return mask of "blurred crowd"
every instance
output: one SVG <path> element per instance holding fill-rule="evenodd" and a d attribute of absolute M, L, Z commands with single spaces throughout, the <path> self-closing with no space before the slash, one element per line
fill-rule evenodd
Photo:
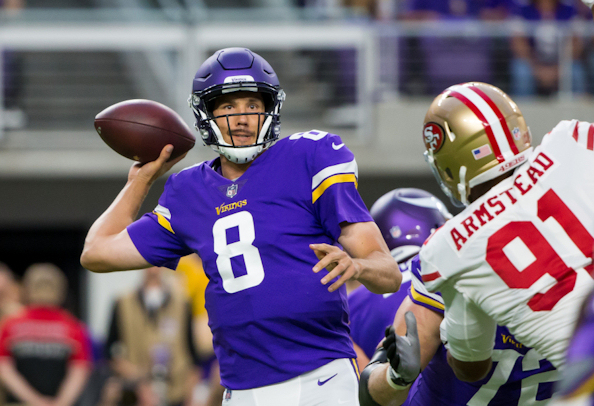
<path fill-rule="evenodd" d="M 381 89 L 375 100 L 381 100 L 384 91 L 416 96 L 433 96 L 452 84 L 470 81 L 480 81 L 492 83 L 513 96 L 554 96 L 560 91 L 580 95 L 594 95 L 594 42 L 588 30 L 571 29 L 568 23 L 576 21 L 591 21 L 591 12 L 578 0 L 286 0 L 278 3 L 288 5 L 305 19 L 313 21 L 342 21 L 355 24 L 375 24 L 379 29 Z M 357 62 L 355 49 L 334 48 L 323 52 L 303 51 L 307 63 L 313 67 L 312 80 L 325 85 L 324 97 L 328 106 L 351 105 L 357 103 Z M 28 125 L 26 115 L 33 121 L 35 114 L 30 109 L 31 87 L 26 85 L 29 80 L 23 51 L 4 49 L 2 56 L 5 113 L 3 119 L 5 128 L 22 128 Z M 34 8 L 37 3 L 24 0 L 0 0 L 5 23 L 28 7 Z M 273 2 L 262 0 L 230 0 L 224 2 L 225 8 L 238 7 L 269 7 Z M 404 23 L 395 31 L 381 31 L 382 27 L 408 22 L 427 23 L 410 31 Z M 470 32 L 459 29 L 460 24 L 481 21 L 487 25 Z M 291 72 L 278 71 L 290 88 Z M 513 28 L 501 33 L 500 22 L 513 23 Z M 223 2 L 209 1 L 207 6 L 223 8 Z M 439 24 L 443 29 L 433 30 Z"/>
<path fill-rule="evenodd" d="M 571 92 L 575 94 L 593 93 L 594 89 L 594 43 L 590 35 L 573 35 L 564 31 L 570 21 L 591 21 L 591 11 L 578 0 L 327 0 L 299 0 L 298 4 L 306 9 L 315 9 L 319 15 L 329 16 L 336 15 L 335 8 L 348 11 L 344 18 L 355 20 L 387 22 L 399 21 L 429 22 L 449 25 L 455 33 L 457 25 L 464 22 L 481 21 L 489 23 L 508 21 L 518 23 L 510 36 L 466 35 L 459 30 L 460 35 L 431 36 L 430 25 L 420 36 L 410 35 L 397 39 L 397 44 L 389 41 L 383 46 L 398 49 L 397 62 L 399 66 L 399 87 L 401 92 L 414 95 L 435 95 L 448 86 L 470 80 L 492 83 L 515 96 L 551 95 L 559 90 L 564 59 L 568 61 L 566 82 L 571 82 Z"/>
<path fill-rule="evenodd" d="M 59 268 L 49 263 L 36 263 L 28 267 L 19 281 L 6 264 L 0 263 L 0 405 L 61 406 L 79 405 L 84 406 L 201 406 L 220 405 L 223 389 L 220 382 L 204 305 L 204 291 L 207 281 L 197 256 L 183 258 L 176 273 L 164 268 L 155 267 L 144 270 L 141 283 L 134 289 L 116 298 L 113 304 L 111 317 L 106 338 L 93 337 L 84 323 L 62 307 L 68 291 L 67 279 Z"/>

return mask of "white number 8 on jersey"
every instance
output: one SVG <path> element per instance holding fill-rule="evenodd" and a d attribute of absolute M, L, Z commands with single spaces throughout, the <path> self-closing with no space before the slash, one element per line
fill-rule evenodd
<path fill-rule="evenodd" d="M 218 270 L 222 278 L 224 290 L 229 293 L 235 293 L 258 285 L 264 280 L 264 271 L 262 261 L 258 249 L 252 244 L 255 239 L 255 230 L 253 216 L 248 211 L 242 211 L 217 220 L 213 225 L 214 251 L 218 256 L 216 262 Z M 235 278 L 232 268 L 231 258 L 239 256 L 243 256 L 247 274 Z M 237 226 L 239 233 L 239 240 L 230 244 L 227 243 L 227 235 L 226 231 Z"/>

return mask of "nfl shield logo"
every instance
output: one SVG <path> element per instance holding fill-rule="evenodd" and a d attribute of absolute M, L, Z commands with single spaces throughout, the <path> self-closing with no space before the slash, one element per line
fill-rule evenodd
<path fill-rule="evenodd" d="M 238 185 L 236 184 L 232 184 L 227 188 L 226 195 L 229 198 L 233 198 L 237 193 L 238 189 Z"/>

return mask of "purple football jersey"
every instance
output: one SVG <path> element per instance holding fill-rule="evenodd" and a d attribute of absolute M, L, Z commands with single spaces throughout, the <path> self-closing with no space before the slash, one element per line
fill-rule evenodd
<path fill-rule="evenodd" d="M 338 136 L 319 131 L 309 131 L 282 139 L 256 159 L 244 174 L 234 181 L 224 178 L 213 167 L 218 159 L 187 168 L 169 178 L 156 209 L 128 227 L 128 231 L 138 250 L 150 264 L 173 267 L 179 257 L 195 251 L 202 259 L 205 271 L 210 280 L 205 293 L 206 307 L 213 336 L 214 349 L 220 364 L 222 384 L 231 389 L 248 389 L 285 381 L 339 358 L 351 358 L 355 356 L 349 336 L 347 299 L 344 286 L 331 294 L 320 281 L 323 275 L 313 273 L 312 268 L 318 261 L 308 244 L 315 243 L 335 244 L 341 232 L 340 224 L 373 221 L 357 191 L 357 166 L 353 155 Z"/>

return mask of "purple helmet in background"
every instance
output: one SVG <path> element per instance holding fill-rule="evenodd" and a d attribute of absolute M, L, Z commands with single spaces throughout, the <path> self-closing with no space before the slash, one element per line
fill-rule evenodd
<path fill-rule="evenodd" d="M 430 193 L 420 189 L 412 188 L 399 188 L 385 194 L 374 203 L 370 210 L 371 215 L 378 226 L 393 256 L 397 262 L 401 262 L 418 253 L 423 243 L 434 231 L 445 223 L 448 219 L 452 218 L 445 205 L 436 197 Z"/>
<path fill-rule="evenodd" d="M 273 69 L 265 59 L 246 48 L 226 48 L 216 52 L 201 65 L 194 77 L 191 95 L 189 101 L 190 106 L 197 120 L 195 126 L 201 134 L 204 143 L 211 146 L 215 151 L 235 163 L 246 163 L 251 161 L 263 151 L 273 145 L 280 136 L 280 110 L 285 99 L 285 93 L 280 87 L 278 79 Z M 238 91 L 259 92 L 264 99 L 265 113 L 246 113 L 263 115 L 263 124 L 255 144 L 248 146 L 236 146 L 225 142 L 212 114 L 215 99 L 224 94 Z"/>

